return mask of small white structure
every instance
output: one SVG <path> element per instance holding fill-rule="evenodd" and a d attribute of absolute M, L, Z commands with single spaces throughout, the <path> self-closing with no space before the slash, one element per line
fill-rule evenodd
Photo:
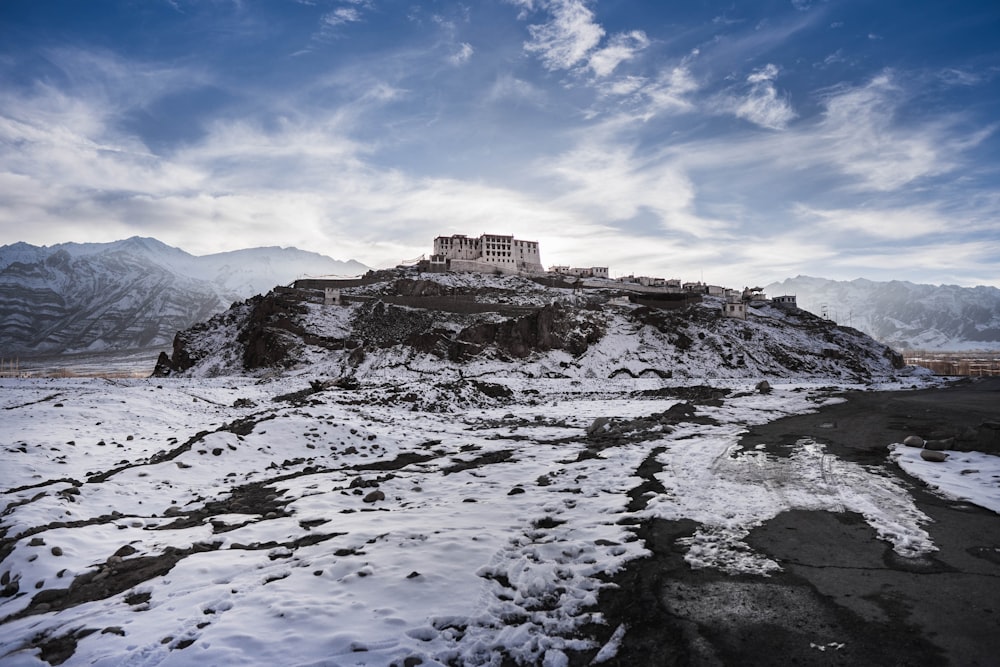
<path fill-rule="evenodd" d="M 432 266 L 444 266 L 455 271 L 483 272 L 487 273 L 498 272 L 514 274 L 521 273 L 545 273 L 540 261 L 539 242 L 519 240 L 507 235 L 484 234 L 474 238 L 463 235 L 439 236 L 434 239 L 434 252 L 430 259 Z"/>
<path fill-rule="evenodd" d="M 333 305 L 339 306 L 342 305 L 340 289 L 329 287 L 324 287 L 324 305 L 328 306 Z"/>
<path fill-rule="evenodd" d="M 725 316 L 743 320 L 747 320 L 747 303 L 740 297 L 728 297 L 722 306 L 722 311 Z"/>

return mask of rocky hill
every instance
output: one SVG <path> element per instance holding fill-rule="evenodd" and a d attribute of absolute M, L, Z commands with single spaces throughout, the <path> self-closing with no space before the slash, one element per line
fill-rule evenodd
<path fill-rule="evenodd" d="M 172 355 L 161 355 L 157 373 L 200 376 L 302 372 L 333 378 L 395 377 L 399 379 L 507 376 L 577 378 L 642 377 L 702 378 L 725 377 L 828 378 L 862 382 L 904 372 L 901 356 L 863 333 L 820 318 L 808 312 L 767 306 L 752 308 L 746 321 L 723 317 L 719 300 L 710 297 L 678 308 L 657 308 L 621 302 L 628 294 L 616 288 L 584 290 L 543 285 L 518 277 L 380 271 L 372 284 L 342 290 L 343 305 L 324 305 L 322 291 L 281 288 L 241 303 L 203 323 L 176 334 Z"/>
<path fill-rule="evenodd" d="M 232 303 L 271 289 L 275 284 L 285 284 L 304 274 L 359 274 L 368 269 L 357 262 L 340 262 L 321 255 L 290 248 L 258 248 L 198 257 L 149 238 L 134 238 L 106 244 L 61 244 L 42 248 L 24 243 L 0 247 L 0 353 L 6 357 L 26 357 L 86 351 L 129 350 L 169 346 L 175 333 L 226 309 Z"/>
<path fill-rule="evenodd" d="M 979 350 L 1000 350 L 1000 290 L 984 286 L 965 288 L 952 285 L 933 286 L 900 281 L 877 282 L 861 279 L 850 281 L 833 281 L 804 275 L 766 286 L 769 295 L 795 294 L 800 307 L 850 325 L 899 350 L 910 349 L 948 351 Z"/>

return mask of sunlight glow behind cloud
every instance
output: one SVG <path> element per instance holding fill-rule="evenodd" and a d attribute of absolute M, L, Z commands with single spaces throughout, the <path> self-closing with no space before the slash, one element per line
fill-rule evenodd
<path fill-rule="evenodd" d="M 0 26 L 10 38 L 0 49 L 0 218 L 3 242 L 105 241 L 141 233 L 200 254 L 256 245 L 293 245 L 382 267 L 428 252 L 435 234 L 499 232 L 542 241 L 543 263 L 609 266 L 613 272 L 670 276 L 738 286 L 808 273 L 832 277 L 1000 284 L 1000 195 L 997 191 L 1000 62 L 990 38 L 1000 26 L 1000 9 L 977 12 L 973 21 L 927 4 L 923 16 L 894 6 L 862 11 L 820 2 L 765 11 L 756 8 L 631 6 L 580 0 L 512 0 L 494 5 L 412 4 L 404 14 L 377 0 L 245 4 L 178 2 L 134 7 L 122 1 L 91 8 L 101 22 L 82 21 L 75 3 L 45 15 L 27 0 L 8 1 Z M 933 23 L 934 44 L 912 35 Z"/>

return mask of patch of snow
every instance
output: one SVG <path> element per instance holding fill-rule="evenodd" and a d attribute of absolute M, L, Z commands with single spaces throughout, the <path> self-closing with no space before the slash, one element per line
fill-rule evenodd
<path fill-rule="evenodd" d="M 890 445 L 890 458 L 909 474 L 919 479 L 946 497 L 969 502 L 1000 514 L 1000 456 L 979 452 L 948 451 L 946 460 L 942 462 L 932 462 L 923 460 L 920 455 L 921 449 L 897 443 Z"/>

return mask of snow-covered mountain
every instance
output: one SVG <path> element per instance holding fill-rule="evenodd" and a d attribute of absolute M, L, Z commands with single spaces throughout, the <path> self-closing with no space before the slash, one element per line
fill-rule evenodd
<path fill-rule="evenodd" d="M 856 328 L 897 349 L 954 351 L 973 350 L 1000 350 L 1000 289 L 984 286 L 968 288 L 951 285 L 934 286 L 900 281 L 877 282 L 861 279 L 850 281 L 836 281 L 806 276 L 800 276 L 765 286 L 768 295 L 795 294 L 799 307 Z"/>
<path fill-rule="evenodd" d="M 25 357 L 83 351 L 128 350 L 169 345 L 175 333 L 226 309 L 229 305 L 304 275 L 356 275 L 368 269 L 355 261 L 337 261 L 326 256 L 291 248 L 255 248 L 198 257 L 150 238 L 134 237 L 113 243 L 87 244 L 70 243 L 39 247 L 22 242 L 0 247 L 0 355 Z"/>
<path fill-rule="evenodd" d="M 176 336 L 172 357 L 162 356 L 156 372 L 199 376 L 257 374 L 302 370 L 337 378 L 395 377 L 401 379 L 456 377 L 612 378 L 621 377 L 701 378 L 805 377 L 863 381 L 899 374 L 904 365 L 900 355 L 862 333 L 799 310 L 765 306 L 751 309 L 747 321 L 724 317 L 721 300 L 712 297 L 678 310 L 623 304 L 619 288 L 578 290 L 544 286 L 522 278 L 392 271 L 375 274 L 376 282 L 342 290 L 344 305 L 325 305 L 321 290 L 283 289 L 242 303 Z"/>

